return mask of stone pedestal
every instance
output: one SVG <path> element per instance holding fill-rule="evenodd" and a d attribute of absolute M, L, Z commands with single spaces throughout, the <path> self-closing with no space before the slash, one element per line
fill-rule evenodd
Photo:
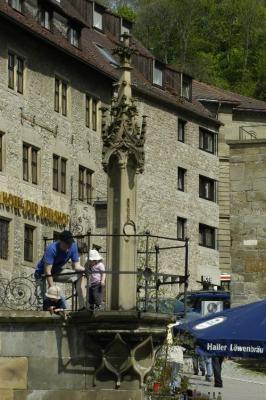
<path fill-rule="evenodd" d="M 146 313 L 140 314 L 136 312 L 102 312 L 98 314 L 82 313 L 73 313 L 66 323 L 59 318 L 46 313 L 20 311 L 16 312 L 0 311 L 0 400 L 7 400 L 143 400 L 143 385 L 146 376 L 152 368 L 156 349 L 161 343 L 165 335 L 168 318 L 164 315 Z"/>

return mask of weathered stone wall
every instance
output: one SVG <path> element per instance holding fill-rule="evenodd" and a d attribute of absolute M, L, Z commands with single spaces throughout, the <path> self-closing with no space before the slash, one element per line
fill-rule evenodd
<path fill-rule="evenodd" d="M 259 113 L 244 111 L 240 112 L 231 105 L 220 104 L 218 110 L 218 118 L 223 124 L 219 130 L 219 138 L 218 151 L 220 163 L 219 182 L 219 190 L 218 194 L 220 219 L 219 226 L 219 245 L 220 267 L 221 272 L 230 273 L 231 271 L 231 249 L 230 226 L 230 193 L 229 189 L 230 185 L 229 166 L 229 147 L 226 140 L 239 140 L 241 135 L 248 140 L 249 136 L 244 130 L 240 131 L 242 126 L 246 131 L 255 133 L 255 134 L 258 139 L 266 137 L 266 117 Z M 206 104 L 210 111 L 216 114 L 217 112 L 217 103 L 207 103 Z"/>
<path fill-rule="evenodd" d="M 40 42 L 1 23 L 0 36 L 0 130 L 5 133 L 4 142 L 6 157 L 4 171 L 0 173 L 0 186 L 1 190 L 65 213 L 71 215 L 72 225 L 78 222 L 78 216 L 82 219 L 82 233 L 86 233 L 89 228 L 95 229 L 95 212 L 94 207 L 78 200 L 78 168 L 79 164 L 95 171 L 93 180 L 93 184 L 95 188 L 94 197 L 106 197 L 106 178 L 101 167 L 101 145 L 100 122 L 98 132 L 93 131 L 85 126 L 85 93 L 87 92 L 101 98 L 102 102 L 109 102 L 110 94 L 107 83 L 103 77 L 98 75 L 90 69 L 80 66 L 78 71 L 76 63 L 67 58 Z M 62 227 L 45 225 L 24 215 L 15 215 L 13 210 L 2 207 L 0 215 L 11 219 L 10 234 L 10 256 L 8 261 L 0 260 L 1 273 L 9 276 L 14 266 L 17 273 L 17 267 L 23 266 L 30 272 L 35 263 L 24 262 L 23 246 L 24 222 L 36 227 L 35 232 L 36 250 L 34 257 L 34 261 L 40 258 L 43 251 L 42 236 L 53 237 L 53 231 L 61 231 Z M 38 186 L 31 184 L 22 180 L 22 141 L 35 146 L 40 149 L 40 178 Z M 8 49 L 25 58 L 25 77 L 24 94 L 20 95 L 13 90 L 7 88 L 7 57 Z M 52 161 L 53 153 L 67 158 L 67 181 L 66 194 L 58 193 L 52 190 Z M 69 102 L 67 118 L 54 111 L 54 81 L 55 73 L 69 82 L 68 95 Z M 30 118 L 35 116 L 36 126 L 21 119 L 21 107 L 26 116 Z M 53 129 L 58 125 L 58 132 L 56 136 L 44 128 L 40 128 L 37 124 Z M 83 79 L 89 75 L 90 79 Z M 102 84 L 98 85 L 99 80 Z"/>
<path fill-rule="evenodd" d="M 74 225 L 81 216 L 83 234 L 90 228 L 95 232 L 95 211 L 93 206 L 84 204 L 78 200 L 78 164 L 95 171 L 93 184 L 95 188 L 94 195 L 102 198 L 106 198 L 106 178 L 101 165 L 101 154 L 102 146 L 99 120 L 99 131 L 95 132 L 85 126 L 85 92 L 90 93 L 100 98 L 102 103 L 109 103 L 112 89 L 111 82 L 87 67 L 81 65 L 61 54 L 47 45 L 12 27 L 1 23 L 0 32 L 0 130 L 4 132 L 4 144 L 6 152 L 5 170 L 0 173 L 0 190 L 12 193 L 45 206 L 70 214 Z M 176 216 L 187 218 L 187 234 L 190 239 L 189 266 L 192 275 L 191 284 L 202 275 L 218 277 L 218 251 L 201 247 L 198 243 L 198 224 L 202 222 L 218 228 L 218 204 L 199 199 L 199 174 L 218 180 L 218 157 L 199 150 L 199 122 L 184 113 L 178 113 L 140 98 L 139 103 L 139 115 L 148 114 L 148 124 L 147 141 L 145 146 L 146 156 L 145 173 L 139 176 L 138 189 L 138 233 L 149 227 L 153 234 L 164 235 L 176 237 Z M 22 266 L 24 271 L 30 273 L 43 251 L 43 236 L 52 237 L 54 231 L 59 231 L 62 227 L 45 225 L 24 215 L 15 215 L 14 210 L 1 207 L 0 215 L 10 219 L 10 252 L 8 261 L 0 260 L 1 274 L 10 278 L 13 268 L 15 274 L 20 273 Z M 36 186 L 22 180 L 22 144 L 23 140 L 40 148 L 40 184 Z M 25 58 L 25 86 L 23 96 L 7 88 L 8 75 L 7 64 L 8 48 Z M 67 191 L 65 195 L 52 191 L 52 157 L 53 153 L 67 158 Z M 54 78 L 55 74 L 69 82 L 69 112 L 67 118 L 54 111 Z M 176 274 L 184 272 L 184 251 L 179 250 L 161 252 L 160 258 L 162 271 Z M 35 233 L 36 246 L 33 263 L 25 262 L 23 252 L 24 222 L 36 226 Z M 184 193 L 177 190 L 177 166 L 187 168 L 186 189 Z M 177 140 L 177 125 L 178 117 L 188 120 L 186 128 L 186 142 L 182 143 Z M 26 117 L 35 118 L 35 125 L 21 119 L 21 107 Z M 51 132 L 44 128 L 40 128 L 37 123 L 54 130 L 58 124 L 58 133 L 55 137 Z M 96 238 L 92 242 L 105 245 L 103 238 Z M 139 240 L 139 248 L 144 251 L 144 242 Z M 160 241 L 161 246 L 174 244 Z M 207 128 L 216 129 L 211 124 Z M 150 262 L 154 265 L 154 259 Z"/>
<path fill-rule="evenodd" d="M 238 141 L 229 141 L 230 151 L 230 166 L 231 216 L 231 235 L 232 245 L 231 250 L 233 279 L 232 286 L 232 300 L 234 304 L 241 304 L 265 298 L 266 294 L 266 254 L 265 250 L 266 198 L 266 141 L 262 139 L 260 140 Z"/>
<path fill-rule="evenodd" d="M 100 313 L 93 316 L 88 313 L 80 313 L 72 314 L 67 322 L 56 316 L 52 316 L 47 312 L 30 312 L 20 311 L 14 312 L 0 311 L 0 400 L 114 400 L 143 400 L 143 387 L 146 376 L 150 371 L 153 365 L 156 347 L 163 342 L 166 331 L 166 327 L 169 322 L 168 317 L 146 313 L 140 316 L 137 312 L 129 313 Z"/>
<path fill-rule="evenodd" d="M 151 102 L 146 101 L 139 104 L 139 113 L 148 116 L 148 127 L 146 145 L 146 160 L 144 174 L 139 176 L 138 191 L 139 229 L 149 227 L 152 232 L 157 232 L 162 235 L 176 237 L 177 233 L 176 222 L 177 216 L 187 218 L 187 235 L 190 239 L 189 258 L 189 268 L 191 275 L 191 287 L 197 285 L 195 281 L 200 279 L 201 275 L 215 277 L 219 276 L 219 255 L 218 250 L 210 249 L 199 246 L 199 222 L 218 228 L 219 212 L 217 203 L 199 198 L 199 174 L 218 180 L 219 166 L 218 157 L 203 151 L 199 149 L 199 126 L 196 120 L 191 119 L 187 121 L 185 136 L 185 143 L 179 142 L 177 138 L 177 127 L 178 117 L 186 119 L 183 115 L 170 111 Z M 164 272 L 184 274 L 184 250 L 161 251 L 160 256 Z M 185 181 L 185 192 L 177 190 L 177 167 L 181 167 L 187 170 Z M 160 246 L 182 245 L 180 243 L 159 240 Z"/>

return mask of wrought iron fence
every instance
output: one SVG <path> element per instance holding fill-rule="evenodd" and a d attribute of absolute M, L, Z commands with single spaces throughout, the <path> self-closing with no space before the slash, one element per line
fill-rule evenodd
<path fill-rule="evenodd" d="M 137 289 L 138 295 L 138 301 L 137 308 L 141 311 L 152 311 L 156 312 L 160 311 L 159 306 L 159 291 L 162 286 L 180 284 L 184 284 L 185 300 L 185 313 L 186 311 L 186 295 L 189 275 L 188 268 L 188 256 L 189 240 L 180 241 L 175 238 L 153 235 L 148 230 L 144 234 L 134 235 L 112 235 L 92 234 L 89 232 L 85 235 L 79 235 L 73 236 L 73 238 L 86 244 L 86 246 L 81 247 L 81 251 L 87 253 L 91 247 L 91 238 L 96 237 L 121 236 L 133 236 L 139 238 L 144 238 L 144 249 L 138 249 L 138 255 L 144 258 L 143 267 L 138 267 L 136 271 L 117 271 L 106 268 L 106 275 L 128 274 L 137 275 L 138 279 Z M 40 307 L 36 293 L 36 283 L 34 274 L 26 276 L 17 276 L 9 280 L 0 277 L 0 309 L 19 310 L 35 310 Z M 159 258 L 161 253 L 165 251 L 171 251 L 177 249 L 184 249 L 184 275 L 179 275 L 170 273 L 160 272 L 160 265 Z M 70 309 L 74 311 L 77 310 L 77 297 L 76 282 L 73 282 L 67 298 L 71 303 Z M 151 239 L 164 240 L 177 243 L 171 246 L 161 246 L 157 243 L 154 245 L 150 245 Z M 74 271 L 66 274 L 71 275 L 85 275 L 88 279 L 91 272 L 87 269 L 85 273 L 78 273 Z M 44 237 L 44 248 L 46 248 L 47 244 L 55 239 Z M 100 253 L 107 254 L 104 248 Z M 47 281 L 44 275 L 42 280 Z M 154 257 L 153 261 L 150 259 Z"/>

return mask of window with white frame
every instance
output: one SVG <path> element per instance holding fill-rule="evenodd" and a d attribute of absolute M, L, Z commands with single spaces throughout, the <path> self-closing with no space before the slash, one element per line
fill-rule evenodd
<path fill-rule="evenodd" d="M 9 0 L 9 3 L 11 7 L 17 11 L 22 12 L 23 0 Z"/>
<path fill-rule="evenodd" d="M 155 64 L 154 63 L 153 74 L 153 84 L 160 86 L 163 86 L 163 70 L 160 68 Z"/>
<path fill-rule="evenodd" d="M 74 47 L 79 48 L 79 41 L 80 37 L 79 32 L 74 28 L 73 27 L 69 28 L 68 36 L 69 40 L 69 41 Z"/>
<path fill-rule="evenodd" d="M 93 19 L 93 27 L 100 30 L 103 30 L 103 13 L 101 9 L 94 4 Z"/>
<path fill-rule="evenodd" d="M 48 10 L 42 9 L 40 12 L 40 20 L 41 26 L 48 30 L 52 29 L 51 28 L 51 14 Z"/>
<path fill-rule="evenodd" d="M 182 93 L 181 91 L 181 96 L 190 101 L 191 101 L 192 95 L 192 82 L 191 78 L 183 74 L 181 75 L 182 83 L 181 87 Z"/>

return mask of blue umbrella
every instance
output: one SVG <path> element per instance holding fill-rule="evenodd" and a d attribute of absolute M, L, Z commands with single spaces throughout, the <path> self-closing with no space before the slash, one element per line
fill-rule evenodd
<path fill-rule="evenodd" d="M 233 308 L 214 314 L 209 315 L 206 317 L 184 323 L 175 327 L 175 332 L 184 333 L 188 333 L 194 337 L 196 341 L 197 350 L 200 355 L 237 357 L 252 358 L 266 358 L 266 300 Z"/>

